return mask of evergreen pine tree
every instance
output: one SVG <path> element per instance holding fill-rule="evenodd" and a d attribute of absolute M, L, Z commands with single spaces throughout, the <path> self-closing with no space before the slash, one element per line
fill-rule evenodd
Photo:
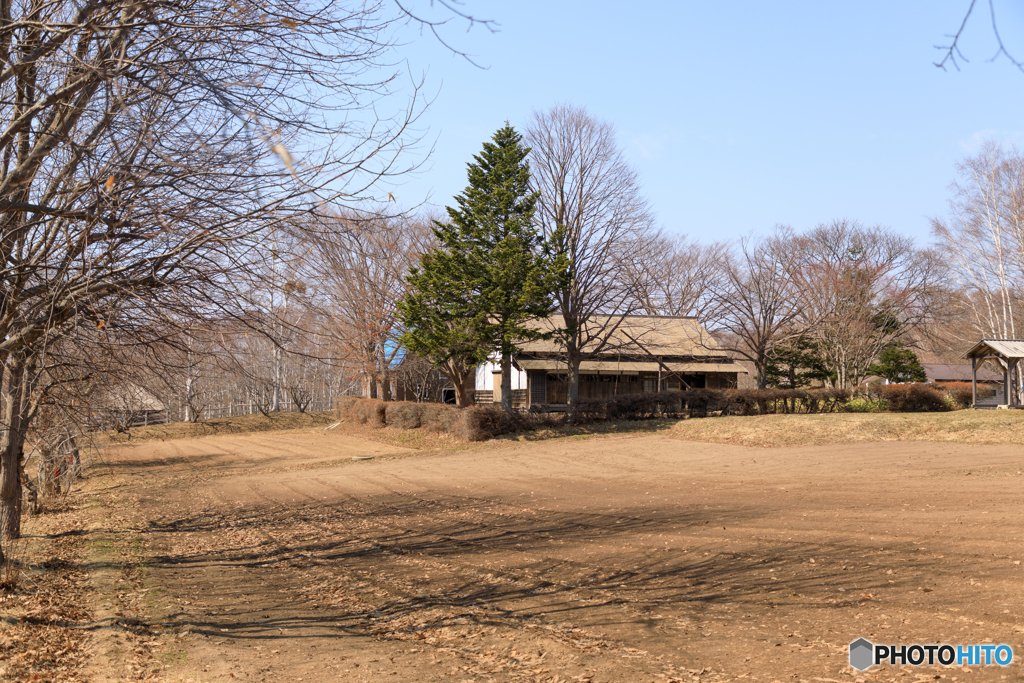
<path fill-rule="evenodd" d="M 912 350 L 904 347 L 902 343 L 897 342 L 883 350 L 879 357 L 878 362 L 868 368 L 866 372 L 883 377 L 894 383 L 913 382 L 925 382 L 927 378 L 926 373 L 917 356 Z"/>
<path fill-rule="evenodd" d="M 552 293 L 566 271 L 565 258 L 552 252 L 548 244 L 542 240 L 533 220 L 537 195 L 529 191 L 528 148 L 522 147 L 520 135 L 506 122 L 468 166 L 468 187 L 455 198 L 458 207 L 448 207 L 448 223 L 435 222 L 434 230 L 439 246 L 424 258 L 419 269 L 414 269 L 408 278 L 412 290 L 399 309 L 407 331 L 402 340 L 410 350 L 441 363 L 459 357 L 475 365 L 494 350 L 500 355 L 502 374 L 501 397 L 503 409 L 511 410 L 511 360 L 518 343 L 545 336 L 526 326 L 532 320 L 547 316 L 552 308 Z"/>

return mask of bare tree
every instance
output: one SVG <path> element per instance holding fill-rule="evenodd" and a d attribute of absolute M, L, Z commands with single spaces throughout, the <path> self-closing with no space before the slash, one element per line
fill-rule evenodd
<path fill-rule="evenodd" d="M 702 244 L 684 236 L 661 236 L 647 243 L 645 250 L 625 264 L 633 271 L 630 278 L 638 284 L 638 295 L 642 309 L 649 315 L 692 316 L 703 322 L 716 318 L 721 304 L 719 294 L 726 286 L 726 273 L 723 265 L 727 258 L 728 246 L 723 243 Z"/>
<path fill-rule="evenodd" d="M 837 387 L 843 388 L 859 383 L 868 367 L 884 349 L 925 323 L 932 314 L 931 293 L 938 283 L 937 263 L 930 253 L 916 248 L 913 239 L 879 226 L 866 228 L 846 219 L 820 225 L 791 245 L 800 260 L 795 271 L 800 315 L 798 319 L 816 342 L 818 351 L 836 378 Z"/>
<path fill-rule="evenodd" d="M 932 228 L 955 282 L 962 291 L 961 300 L 976 334 L 985 337 L 1016 338 L 1018 329 L 1024 329 L 1021 283 L 1024 279 L 1024 159 L 1016 148 L 1007 149 L 989 141 L 977 156 L 966 159 L 956 166 L 961 179 L 952 185 L 949 220 L 932 219 Z"/>
<path fill-rule="evenodd" d="M 159 338 L 156 332 L 188 319 L 245 314 L 246 302 L 238 287 L 239 273 L 264 260 L 266 236 L 279 225 L 326 202 L 339 203 L 368 196 L 374 180 L 403 171 L 397 164 L 416 105 L 402 105 L 392 117 L 377 118 L 395 71 L 387 69 L 389 23 L 408 16 L 397 7 L 326 0 L 236 0 L 228 4 L 206 0 L 19 0 L 0 4 L 0 296 L 0 366 L 4 373 L 4 412 L 0 448 L 0 515 L 6 537 L 19 535 L 20 462 L 27 429 L 34 414 L 31 388 L 41 365 L 32 359 L 51 343 L 71 336 L 81 327 L 124 325 L 140 343 Z M 114 315 L 111 301 L 128 302 Z"/>
<path fill-rule="evenodd" d="M 441 402 L 444 398 L 443 391 L 449 378 L 445 377 L 433 363 L 412 353 L 406 352 L 393 374 L 398 384 L 404 387 L 407 393 L 411 390 L 413 400 L 417 402 Z M 402 400 L 409 400 L 407 395 Z"/>
<path fill-rule="evenodd" d="M 585 359 L 608 350 L 618 337 L 614 334 L 626 315 L 642 311 L 639 288 L 633 278 L 640 270 L 629 265 L 632 258 L 642 252 L 653 235 L 651 211 L 640 193 L 637 175 L 620 154 L 611 125 L 598 121 L 582 108 L 560 104 L 547 112 L 535 111 L 524 137 L 531 150 L 529 158 L 533 188 L 540 193 L 536 217 L 545 237 L 567 256 L 569 263 L 568 283 L 555 294 L 563 326 L 560 334 L 568 370 L 568 399 L 570 415 L 578 402 L 579 368 Z"/>
<path fill-rule="evenodd" d="M 775 350 L 790 341 L 800 338 L 805 332 L 805 327 L 799 324 L 802 312 L 798 300 L 796 239 L 790 227 L 778 227 L 773 235 L 762 239 L 746 238 L 740 241 L 737 251 L 723 262 L 724 286 L 718 293 L 718 318 L 711 327 L 721 339 L 723 348 L 737 356 L 751 361 L 756 369 L 759 389 L 766 386 L 768 364 Z"/>
<path fill-rule="evenodd" d="M 330 321 L 329 332 L 340 355 L 353 361 L 362 373 L 368 397 L 392 400 L 392 370 L 405 352 L 397 340 L 401 333 L 396 306 L 407 290 L 406 275 L 410 266 L 417 263 L 431 236 L 425 221 L 404 217 L 391 217 L 384 215 L 363 215 L 347 212 L 320 221 L 318 230 L 304 230 L 310 265 L 320 271 L 318 290 L 313 296 L 313 302 Z"/>

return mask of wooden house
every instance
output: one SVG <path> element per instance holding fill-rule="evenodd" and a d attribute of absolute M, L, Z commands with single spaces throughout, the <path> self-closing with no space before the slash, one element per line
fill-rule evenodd
<path fill-rule="evenodd" d="M 148 389 L 130 382 L 124 382 L 106 388 L 91 396 L 88 406 L 90 423 L 99 428 L 108 429 L 116 425 L 127 427 L 161 424 L 168 421 L 167 406 Z"/>
<path fill-rule="evenodd" d="M 579 398 L 585 400 L 598 400 L 618 395 L 697 388 L 722 389 L 736 387 L 738 375 L 746 373 L 745 369 L 720 348 L 714 339 L 694 317 L 654 316 L 635 316 L 615 317 L 603 316 L 591 321 L 592 329 L 611 331 L 599 336 L 583 349 L 591 356 L 580 365 Z M 512 382 L 513 403 L 516 407 L 560 410 L 567 404 L 567 366 L 563 343 L 556 337 L 520 344 L 521 353 L 515 356 Z M 476 388 L 477 402 L 500 401 L 500 366 L 493 362 L 478 368 Z M 557 316 L 534 323 L 535 330 L 552 333 L 562 320 Z"/>
<path fill-rule="evenodd" d="M 926 375 L 926 383 L 934 383 L 975 382 L 990 384 L 997 384 L 1003 381 L 1002 372 L 998 373 L 989 368 L 978 367 L 972 375 L 972 367 L 970 363 L 954 364 L 932 363 L 921 363 Z"/>

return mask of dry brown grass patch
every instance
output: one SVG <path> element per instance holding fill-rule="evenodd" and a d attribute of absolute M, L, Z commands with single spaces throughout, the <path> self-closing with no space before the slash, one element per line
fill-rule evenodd
<path fill-rule="evenodd" d="M 670 431 L 673 437 L 685 440 L 762 447 L 780 447 L 876 441 L 927 441 L 981 444 L 1024 444 L 1024 411 L 984 411 L 966 410 L 946 413 L 885 413 L 770 415 L 742 417 L 728 417 L 681 421 Z"/>
<path fill-rule="evenodd" d="M 191 438 L 227 434 L 303 429 L 326 426 L 336 421 L 331 411 L 301 413 L 295 412 L 278 412 L 270 413 L 269 417 L 259 414 L 210 419 L 194 423 L 188 422 L 176 422 L 167 424 L 133 428 L 128 435 L 109 432 L 104 435 L 108 443 L 121 443 L 159 439 Z"/>

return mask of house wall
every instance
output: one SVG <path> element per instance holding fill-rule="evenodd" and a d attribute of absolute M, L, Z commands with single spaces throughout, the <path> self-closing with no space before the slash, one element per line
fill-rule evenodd
<path fill-rule="evenodd" d="M 744 375 L 737 373 L 707 373 L 706 388 L 711 389 L 724 389 L 737 388 L 738 382 L 738 378 Z"/>
<path fill-rule="evenodd" d="M 678 379 L 662 377 L 659 387 L 657 373 L 641 373 L 634 375 L 616 375 L 580 374 L 579 397 L 584 400 L 601 400 L 623 395 L 636 394 L 648 391 L 660 391 L 679 390 Z M 566 376 L 540 372 L 533 372 L 529 374 L 530 384 L 530 405 L 552 404 L 557 405 L 566 403 L 568 390 Z M 735 373 L 708 373 L 704 374 L 683 375 L 691 386 L 715 389 L 735 388 L 737 380 Z"/>
<path fill-rule="evenodd" d="M 495 389 L 494 384 L 494 372 L 500 372 L 500 363 L 488 362 L 481 365 L 476 368 L 476 374 L 475 389 L 479 391 L 492 391 Z M 525 390 L 527 387 L 527 373 L 512 367 L 512 390 Z"/>

